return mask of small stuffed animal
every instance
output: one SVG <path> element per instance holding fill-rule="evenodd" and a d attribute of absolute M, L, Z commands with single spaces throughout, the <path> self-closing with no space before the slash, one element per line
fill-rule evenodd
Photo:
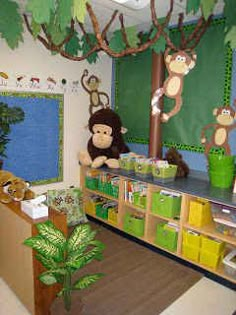
<path fill-rule="evenodd" d="M 5 203 L 9 203 L 12 201 L 20 201 L 24 199 L 24 200 L 33 199 L 35 196 L 34 192 L 29 189 L 29 183 L 20 178 L 15 176 L 10 172 L 4 170 L 0 170 L 0 202 Z"/>
<path fill-rule="evenodd" d="M 172 164 L 177 165 L 177 172 L 176 177 L 187 177 L 189 173 L 189 168 L 185 161 L 182 158 L 182 156 L 175 148 L 171 148 L 166 152 L 165 156 L 165 160 L 167 160 L 169 164 Z"/>
<path fill-rule="evenodd" d="M 100 167 L 104 164 L 111 168 L 119 168 L 118 158 L 121 153 L 125 153 L 129 152 L 129 148 L 126 145 L 122 137 L 123 130 L 121 121 L 119 116 L 112 110 L 108 108 L 104 108 L 97 111 L 90 117 L 88 125 L 90 131 L 92 135 L 88 142 L 87 151 L 83 151 L 79 153 L 79 160 L 82 165 L 90 166 L 96 168 Z"/>

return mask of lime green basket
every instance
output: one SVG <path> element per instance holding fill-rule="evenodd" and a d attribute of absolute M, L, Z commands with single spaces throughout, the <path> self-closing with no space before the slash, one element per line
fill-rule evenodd
<path fill-rule="evenodd" d="M 156 165 L 152 165 L 152 174 L 154 179 L 167 180 L 174 180 L 177 172 L 177 165 L 169 164 L 169 166 L 167 167 L 162 167 L 160 168 Z"/>

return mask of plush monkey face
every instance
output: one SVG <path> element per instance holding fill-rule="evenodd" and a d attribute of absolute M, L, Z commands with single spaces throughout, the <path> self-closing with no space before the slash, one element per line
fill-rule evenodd
<path fill-rule="evenodd" d="M 229 126 L 233 124 L 235 119 L 236 119 L 236 115 L 234 110 L 230 107 L 224 106 L 226 107 L 222 107 L 214 109 L 213 113 L 216 117 L 217 122 L 221 125 L 224 126 Z"/>
<path fill-rule="evenodd" d="M 178 51 L 180 52 L 175 53 L 172 55 L 168 55 L 165 60 L 167 67 L 172 73 L 181 74 L 186 75 L 195 65 L 195 61 L 192 59 L 191 59 L 189 55 L 183 51 Z"/>
<path fill-rule="evenodd" d="M 93 135 L 92 138 L 93 145 L 97 148 L 102 149 L 106 149 L 110 147 L 112 143 L 113 139 L 112 134 L 112 129 L 110 126 L 103 124 L 94 124 L 92 128 Z"/>

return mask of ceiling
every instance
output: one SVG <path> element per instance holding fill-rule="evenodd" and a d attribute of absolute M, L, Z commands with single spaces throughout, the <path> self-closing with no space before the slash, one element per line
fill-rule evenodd
<path fill-rule="evenodd" d="M 89 0 L 95 14 L 99 22 L 100 28 L 101 29 L 106 25 L 113 13 L 116 8 L 121 13 L 123 13 L 125 26 L 137 26 L 138 30 L 146 30 L 150 28 L 151 22 L 151 18 L 150 3 L 142 9 L 137 10 L 131 9 L 126 6 L 128 3 L 137 1 L 138 2 L 149 2 L 146 0 L 116 0 L 123 3 L 123 5 L 119 4 L 112 0 Z M 180 12 L 185 12 L 186 0 L 174 0 L 174 7 L 170 24 L 175 25 L 178 20 L 178 16 Z M 169 9 L 170 0 L 155 0 L 156 13 L 158 18 L 165 17 Z M 221 14 L 223 10 L 223 0 L 218 0 L 214 13 L 217 14 Z M 85 21 L 87 31 L 92 31 L 92 26 L 88 15 L 87 14 Z M 110 31 L 120 28 L 118 16 L 111 26 Z M 194 18 L 192 15 L 185 16 L 184 22 L 191 21 L 200 15 L 200 11 Z M 14 0 L 19 3 L 21 7 L 24 7 L 28 0 Z"/>

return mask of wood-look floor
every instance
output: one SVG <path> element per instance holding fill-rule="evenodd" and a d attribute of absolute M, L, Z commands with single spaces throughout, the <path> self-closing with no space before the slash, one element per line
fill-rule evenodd
<path fill-rule="evenodd" d="M 96 238 L 102 241 L 107 245 L 104 253 L 105 259 L 100 262 L 94 262 L 84 268 L 79 274 L 102 272 L 106 274 L 103 278 L 89 288 L 79 292 L 74 292 L 82 297 L 84 305 L 85 305 L 83 315 L 155 315 L 159 314 L 201 278 L 201 274 L 177 262 L 123 237 L 98 224 L 92 223 L 93 228 L 100 229 Z"/>

